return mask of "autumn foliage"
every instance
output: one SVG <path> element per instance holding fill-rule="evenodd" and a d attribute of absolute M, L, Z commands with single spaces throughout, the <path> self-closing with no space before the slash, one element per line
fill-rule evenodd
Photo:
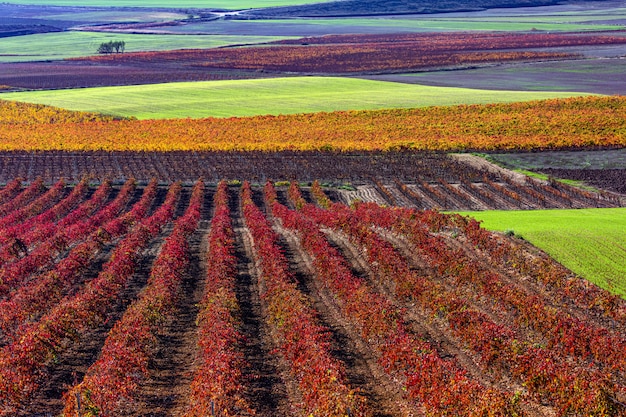
<path fill-rule="evenodd" d="M 254 413 L 245 397 L 245 382 L 243 374 L 245 363 L 244 355 L 242 351 L 243 339 L 238 318 L 239 312 L 239 305 L 236 295 L 237 260 L 235 253 L 234 234 L 229 206 L 227 183 L 223 181 L 218 184 L 217 192 L 214 197 L 214 214 L 208 239 L 207 268 L 206 285 L 197 320 L 198 328 L 198 366 L 191 384 L 191 392 L 185 417 L 202 417 L 216 412 L 223 416 L 234 416 L 253 415 Z"/>
<path fill-rule="evenodd" d="M 253 201 L 249 183 L 244 183 L 242 190 L 242 207 L 246 224 L 253 238 L 256 258 L 260 268 L 260 277 L 264 290 L 261 295 L 265 303 L 266 319 L 279 353 L 288 365 L 290 375 L 296 382 L 303 401 L 300 406 L 304 415 L 339 417 L 347 415 L 358 417 L 366 417 L 371 415 L 364 398 L 348 385 L 343 363 L 332 356 L 328 330 L 317 322 L 316 314 L 303 294 L 298 290 L 295 280 L 290 272 L 287 259 L 278 245 L 279 236 L 273 231 L 269 221 Z"/>
<path fill-rule="evenodd" d="M 626 99 L 622 97 L 583 97 L 508 104 L 476 105 L 369 111 L 352 111 L 325 113 L 221 119 L 213 118 L 193 120 L 187 119 L 135 121 L 137 120 L 22 124 L 17 122 L 3 125 L 1 150 L 39 151 L 44 150 L 81 151 L 92 150 L 145 152 L 147 151 L 235 151 L 335 150 L 339 151 L 408 149 L 415 150 L 449 151 L 472 150 L 527 150 L 599 147 L 618 147 L 626 145 Z"/>
<path fill-rule="evenodd" d="M 373 204 L 359 204 L 352 210 L 342 204 L 333 204 L 325 211 L 310 205 L 302 205 L 302 211 L 320 224 L 346 233 L 358 247 L 363 247 L 375 278 L 381 286 L 388 286 L 397 297 L 405 300 L 430 315 L 445 318 L 452 334 L 480 357 L 482 366 L 496 373 L 506 370 L 523 384 L 531 394 L 542 401 L 554 403 L 560 415 L 583 412 L 589 415 L 607 415 L 616 410 L 624 411 L 618 399 L 624 389 L 613 377 L 604 371 L 607 367 L 620 373 L 623 365 L 623 338 L 609 330 L 583 322 L 567 313 L 554 308 L 553 304 L 516 283 L 512 283 L 502 274 L 477 260 L 484 257 L 471 257 L 453 245 L 440 233 L 448 227 L 466 227 L 468 233 L 475 237 L 478 229 L 484 238 L 493 234 L 474 227 L 477 223 L 473 220 L 431 212 L 384 209 Z M 416 255 L 432 269 L 429 274 L 415 273 L 400 252 L 390 243 L 372 229 L 373 225 L 404 235 L 412 244 Z M 489 297 L 491 305 L 502 311 L 512 312 L 514 320 L 502 322 L 480 309 L 471 294 L 480 297 Z M 534 345 L 523 340 L 527 327 L 537 332 L 547 341 L 547 346 Z M 494 248 L 486 243 L 496 238 L 489 237 L 482 245 Z M 317 186 L 314 194 L 324 200 Z"/>
<path fill-rule="evenodd" d="M 176 220 L 173 231 L 167 238 L 158 257 L 154 263 L 146 286 L 137 299 L 127 310 L 109 333 L 104 345 L 99 359 L 89 369 L 83 381 L 72 388 L 66 396 L 65 416 L 91 416 L 96 409 L 101 417 L 120 415 L 124 407 L 119 405 L 121 401 L 133 399 L 142 381 L 150 375 L 147 365 L 157 352 L 154 348 L 160 328 L 172 318 L 181 290 L 190 255 L 188 238 L 196 230 L 203 201 L 204 185 L 201 181 L 195 186 L 190 202 L 184 215 Z M 172 198 L 169 203 L 163 206 L 171 213 L 172 205 L 176 200 Z M 180 188 L 177 183 L 171 190 L 176 190 Z M 153 231 L 159 232 L 158 225 Z"/>
<path fill-rule="evenodd" d="M 127 282 L 132 276 L 140 256 L 140 252 L 161 230 L 172 217 L 177 199 L 180 192 L 180 187 L 172 186 L 164 203 L 150 216 L 137 223 L 123 240 L 117 246 L 111 257 L 98 276 L 87 283 L 82 291 L 75 294 L 69 294 L 36 321 L 19 327 L 13 340 L 0 349 L 0 406 L 4 409 L 25 403 L 33 393 L 37 391 L 46 374 L 46 366 L 62 351 L 67 348 L 66 340 L 76 339 L 82 332 L 103 324 Z"/>
<path fill-rule="evenodd" d="M 0 100 L 0 129 L 5 127 L 5 125 L 23 125 L 46 124 L 81 122 L 94 121 L 110 121 L 116 119 L 113 117 L 95 113 L 70 111 L 50 106 L 35 104 L 22 103 L 4 100 Z"/>
<path fill-rule="evenodd" d="M 0 221 L 0 254 L 16 238 L 22 239 L 27 252 L 4 260 L 0 299 L 0 416 L 34 414 L 33 404 L 43 400 L 68 416 L 91 417 L 153 412 L 142 405 L 151 383 L 159 378 L 161 354 L 168 359 L 168 332 L 183 304 L 197 304 L 184 296 L 194 271 L 202 270 L 202 295 L 183 332 L 194 335 L 187 347 L 194 350 L 185 364 L 175 361 L 175 371 L 189 375 L 176 387 L 181 416 L 251 416 L 265 413 L 268 405 L 256 396 L 256 379 L 266 375 L 252 364 L 260 357 L 277 364 L 276 381 L 286 387 L 282 399 L 293 415 L 369 417 L 380 409 L 370 384 L 384 383 L 401 407 L 431 416 L 503 417 L 532 415 L 626 417 L 626 337 L 626 302 L 578 277 L 518 239 L 484 230 L 477 221 L 460 215 L 359 202 L 349 206 L 331 200 L 317 181 L 305 194 L 294 181 L 288 188 L 267 182 L 262 191 L 246 182 L 240 187 L 220 182 L 214 193 L 212 222 L 200 222 L 207 199 L 204 181 L 197 181 L 192 190 L 185 190 L 180 182 L 164 186 L 153 179 L 140 194 L 133 179 L 116 188 L 106 181 L 87 198 L 85 181 L 69 190 L 61 181 L 47 188 L 37 182 L 25 187 L 11 181 L 0 193 L 4 205 L 23 200 L 30 209 L 7 212 Z M 97 353 L 63 390 L 63 398 L 51 398 L 46 384 L 65 372 L 68 359 L 86 344 L 97 341 Z M 250 322 L 258 320 L 263 340 L 250 341 Z M 369 384 L 359 383 L 360 361 L 367 362 Z M 192 253 L 201 237 L 207 253 Z M 125 292 L 142 281 L 133 296 Z M 111 255 L 97 266 L 96 257 Z"/>
<path fill-rule="evenodd" d="M 504 416 L 521 414 L 512 400 L 513 394 L 500 391 L 486 387 L 466 372 L 455 360 L 442 358 L 434 346 L 424 340 L 426 335 L 415 335 L 410 332 L 400 310 L 395 307 L 391 300 L 373 290 L 364 279 L 354 276 L 348 264 L 338 250 L 331 246 L 313 215 L 306 216 L 291 210 L 277 202 L 273 186 L 269 183 L 266 187 L 266 198 L 274 216 L 279 217 L 284 226 L 297 232 L 304 248 L 313 259 L 317 276 L 346 319 L 350 321 L 377 354 L 379 363 L 388 374 L 395 379 L 403 381 L 403 387 L 408 393 L 410 398 L 417 401 L 426 408 L 428 415 L 439 416 L 453 415 L 458 416 Z M 305 213 L 316 210 L 301 198 L 296 188 L 291 187 L 290 194 L 295 205 Z M 319 210 L 318 214 L 327 218 L 332 215 L 332 211 Z"/>

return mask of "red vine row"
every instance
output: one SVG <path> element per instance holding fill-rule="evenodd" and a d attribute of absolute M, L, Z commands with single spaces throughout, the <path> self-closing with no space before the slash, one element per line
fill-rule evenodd
<path fill-rule="evenodd" d="M 72 388 L 66 395 L 64 416 L 90 417 L 96 412 L 98 416 L 107 417 L 118 416 L 124 412 L 123 401 L 132 400 L 138 389 L 141 382 L 149 375 L 148 364 L 154 355 L 158 332 L 162 325 L 171 318 L 182 286 L 184 275 L 189 263 L 189 247 L 188 238 L 197 228 L 204 195 L 204 184 L 199 180 L 194 188 L 189 205 L 184 215 L 175 222 L 174 229 L 163 245 L 160 253 L 153 265 L 147 284 L 137 299 L 125 312 L 109 333 L 103 347 L 99 358 L 88 370 L 82 382 Z"/>
<path fill-rule="evenodd" d="M 345 381 L 343 364 L 331 356 L 328 331 L 317 323 L 314 311 L 307 306 L 303 294 L 297 289 L 288 267 L 287 260 L 277 244 L 278 237 L 261 211 L 252 201 L 249 183 L 244 183 L 242 191 L 242 202 L 245 221 L 252 235 L 261 272 L 261 278 L 265 288 L 261 298 L 267 303 L 267 321 L 273 333 L 281 355 L 289 365 L 290 374 L 296 380 L 303 402 L 303 415 L 324 416 L 368 416 L 370 413 L 362 397 L 349 387 Z"/>

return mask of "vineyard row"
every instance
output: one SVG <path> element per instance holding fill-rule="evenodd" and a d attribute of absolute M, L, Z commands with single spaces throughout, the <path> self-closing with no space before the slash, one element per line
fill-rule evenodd
<path fill-rule="evenodd" d="M 306 183 L 316 180 L 332 186 L 351 185 L 357 188 L 349 191 L 341 186 L 331 195 L 335 199 L 349 204 L 354 200 L 373 201 L 381 204 L 428 209 L 459 210 L 614 207 L 624 205 L 623 197 L 613 192 L 589 192 L 554 180 L 546 181 L 520 176 L 514 177 L 504 171 L 496 172 L 475 166 L 451 156 L 435 153 L 383 152 L 338 153 L 334 152 L 236 152 L 220 153 L 204 152 L 192 153 L 182 152 L 158 153 L 94 152 L 90 153 L 48 152 L 43 153 L 9 152 L 0 157 L 0 180 L 9 183 L 19 176 L 31 182 L 43 177 L 48 182 L 65 180 L 74 181 L 87 177 L 97 180 L 111 178 L 123 181 L 129 178 L 155 178 L 165 182 L 183 181 L 190 183 L 200 177 L 215 185 L 220 179 L 235 181 L 241 179 L 260 184 L 268 180 L 295 180 Z M 601 170 L 594 173 L 594 180 L 609 189 L 616 189 L 615 176 L 609 171 L 604 179 Z"/>
<path fill-rule="evenodd" d="M 182 50 L 159 52 L 143 52 L 81 58 L 75 59 L 82 62 L 121 63 L 160 65 L 174 62 L 181 66 L 198 66 L 208 69 L 238 69 L 274 72 L 319 73 L 391 72 L 491 62 L 572 58 L 574 54 L 568 53 L 566 47 L 597 45 L 616 45 L 626 43 L 626 39 L 620 35 L 556 34 L 527 33 L 523 34 L 483 34 L 468 37 L 465 33 L 448 33 L 444 34 L 408 34 L 369 36 L 336 36 L 320 38 L 311 38 L 284 42 L 280 45 L 267 45 L 259 47 Z M 555 52 L 549 48 L 562 48 L 567 52 Z"/>

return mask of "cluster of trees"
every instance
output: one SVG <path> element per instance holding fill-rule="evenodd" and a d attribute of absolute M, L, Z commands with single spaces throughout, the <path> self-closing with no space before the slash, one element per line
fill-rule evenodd
<path fill-rule="evenodd" d="M 125 49 L 125 41 L 110 41 L 101 43 L 97 51 L 100 54 L 123 53 Z"/>

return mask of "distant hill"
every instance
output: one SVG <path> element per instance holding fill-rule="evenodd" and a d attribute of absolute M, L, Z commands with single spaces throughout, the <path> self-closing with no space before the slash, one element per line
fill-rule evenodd
<path fill-rule="evenodd" d="M 562 3 L 562 0 L 342 0 L 332 2 L 286 7 L 267 8 L 247 11 L 233 18 L 242 19 L 259 17 L 266 18 L 270 16 L 275 17 L 327 17 L 360 16 L 433 13 L 483 10 L 491 8 L 507 8 L 554 5 Z M 595 1 L 605 1 L 603 0 L 591 0 Z"/>

